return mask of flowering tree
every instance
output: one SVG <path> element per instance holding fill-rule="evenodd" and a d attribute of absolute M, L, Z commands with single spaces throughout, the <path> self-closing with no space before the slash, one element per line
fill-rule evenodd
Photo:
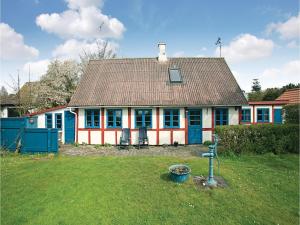
<path fill-rule="evenodd" d="M 75 90 L 78 83 L 79 77 L 79 68 L 78 64 L 74 61 L 65 61 L 53 60 L 49 65 L 46 74 L 42 76 L 40 80 L 39 95 L 40 108 L 46 108 L 55 106 L 59 105 L 63 105 L 68 103 Z"/>

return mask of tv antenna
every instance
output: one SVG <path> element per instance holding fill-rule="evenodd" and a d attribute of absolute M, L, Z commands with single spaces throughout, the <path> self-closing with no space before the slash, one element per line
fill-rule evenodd
<path fill-rule="evenodd" d="M 215 44 L 215 45 L 219 45 L 220 56 L 221 58 L 221 54 L 222 42 L 220 37 L 219 36 Z"/>
<path fill-rule="evenodd" d="M 104 23 L 103 21 L 99 27 L 100 32 L 102 28 L 104 24 Z"/>

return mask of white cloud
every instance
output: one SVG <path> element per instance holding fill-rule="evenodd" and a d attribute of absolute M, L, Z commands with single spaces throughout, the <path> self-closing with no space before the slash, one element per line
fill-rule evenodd
<path fill-rule="evenodd" d="M 77 9 L 91 6 L 100 7 L 103 5 L 103 1 L 101 0 L 66 0 L 64 1 L 68 3 L 68 7 L 71 9 Z"/>
<path fill-rule="evenodd" d="M 27 60 L 38 56 L 39 55 L 39 51 L 35 48 L 31 46 L 29 46 L 24 43 L 24 39 L 22 35 L 18 33 L 12 28 L 7 24 L 3 23 L 0 23 L 0 49 L 1 47 L 0 55 L 1 59 L 8 60 L 18 60 L 27 59 Z"/>
<path fill-rule="evenodd" d="M 249 34 L 241 34 L 232 40 L 228 46 L 223 46 L 222 51 L 222 56 L 229 62 L 234 63 L 239 62 L 264 58 L 270 56 L 274 47 L 274 44 L 272 40 L 262 39 L 260 39 L 253 35 Z M 219 54 L 219 48 L 216 48 L 215 53 L 216 56 L 220 55 Z"/>
<path fill-rule="evenodd" d="M 97 51 L 99 47 L 103 46 L 105 43 L 105 41 L 99 39 L 93 42 L 84 41 L 80 41 L 73 39 L 69 39 L 71 40 L 68 40 L 64 43 L 58 46 L 53 50 L 52 55 L 53 57 L 61 59 L 69 59 L 78 60 L 80 55 L 84 53 L 84 51 L 88 53 L 93 53 Z M 118 46 L 116 43 L 112 42 L 108 42 L 107 49 L 108 51 L 111 50 L 115 53 Z"/>
<path fill-rule="evenodd" d="M 293 60 L 295 61 L 290 61 L 290 62 L 284 65 L 283 70 L 283 76 L 285 73 L 285 75 L 294 77 L 298 79 L 299 82 L 300 76 L 300 60 Z"/>
<path fill-rule="evenodd" d="M 280 38 L 289 40 L 287 39 L 299 38 L 300 36 L 300 14 L 299 12 L 298 16 L 291 17 L 290 19 L 285 22 L 273 23 L 272 23 L 268 25 L 266 30 L 267 34 L 269 34 L 273 32 L 276 32 L 280 34 Z"/>
<path fill-rule="evenodd" d="M 264 70 L 259 78 L 261 82 L 263 88 L 276 87 L 280 87 L 287 84 L 292 83 L 299 83 L 300 81 L 300 60 L 295 60 L 289 62 L 278 68 L 269 68 Z"/>
<path fill-rule="evenodd" d="M 50 61 L 49 59 L 46 59 L 42 60 L 30 62 L 25 63 L 23 67 L 23 72 L 24 74 L 28 74 L 29 72 L 29 66 L 30 68 L 31 80 L 34 81 L 38 80 L 40 77 L 46 73 L 49 63 L 50 65 Z"/>
<path fill-rule="evenodd" d="M 183 57 L 184 55 L 184 51 L 177 51 L 179 52 L 175 52 L 173 55 L 173 57 Z"/>
<path fill-rule="evenodd" d="M 124 25 L 117 19 L 103 14 L 102 13 L 101 9 L 97 8 L 97 5 L 101 5 L 102 1 L 98 0 L 90 0 L 86 1 L 74 0 L 67 0 L 69 9 L 61 13 L 43 14 L 39 15 L 36 19 L 36 24 L 41 27 L 41 29 L 46 31 L 50 33 L 53 33 L 63 38 L 93 39 L 100 38 L 121 38 L 123 33 L 125 29 Z"/>
<path fill-rule="evenodd" d="M 289 48 L 299 48 L 299 43 L 296 42 L 296 41 L 292 41 L 288 43 L 287 46 Z"/>

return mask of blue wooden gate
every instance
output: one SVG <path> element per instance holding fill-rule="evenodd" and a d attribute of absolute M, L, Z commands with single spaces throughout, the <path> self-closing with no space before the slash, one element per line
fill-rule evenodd
<path fill-rule="evenodd" d="M 48 152 L 58 152 L 58 129 L 34 128 L 27 128 L 34 126 L 34 122 L 37 122 L 37 120 L 32 122 L 28 121 L 29 117 L 23 117 L 21 118 L 1 118 L 0 121 L 1 127 L 1 131 L 0 146 L 11 151 L 15 151 L 19 145 L 21 153 L 25 153 Z"/>
<path fill-rule="evenodd" d="M 277 124 L 282 124 L 282 109 L 274 109 L 274 123 Z"/>
<path fill-rule="evenodd" d="M 202 142 L 202 109 L 190 109 L 188 112 L 188 144 L 201 144 Z"/>
<path fill-rule="evenodd" d="M 68 111 L 65 111 L 65 123 L 65 143 L 67 144 L 74 143 L 75 139 L 75 115 L 72 113 Z"/>

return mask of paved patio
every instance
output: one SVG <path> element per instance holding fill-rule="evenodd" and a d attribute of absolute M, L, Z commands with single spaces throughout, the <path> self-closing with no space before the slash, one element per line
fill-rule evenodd
<path fill-rule="evenodd" d="M 196 145 L 180 146 L 176 147 L 172 146 L 149 146 L 149 148 L 145 147 L 140 149 L 134 146 L 130 146 L 129 148 L 119 150 L 118 147 L 114 146 L 87 145 L 81 145 L 77 146 L 73 145 L 61 145 L 59 150 L 61 155 L 78 156 L 98 156 L 96 155 L 103 156 L 173 156 L 184 157 L 199 156 L 199 153 L 206 152 L 208 148 L 202 145 Z"/>

